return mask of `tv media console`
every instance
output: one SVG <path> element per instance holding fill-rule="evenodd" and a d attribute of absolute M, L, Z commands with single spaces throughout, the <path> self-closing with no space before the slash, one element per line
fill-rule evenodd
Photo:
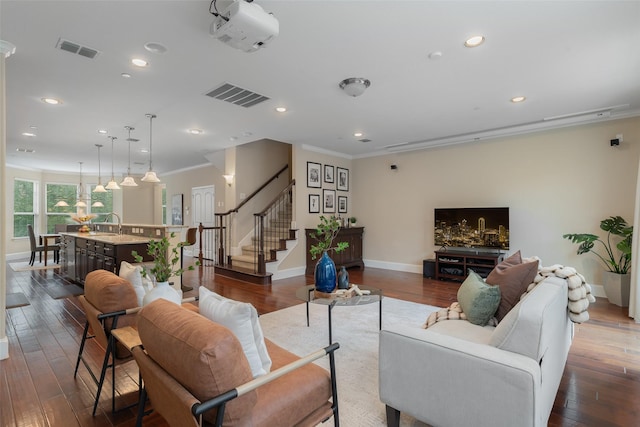
<path fill-rule="evenodd" d="M 467 252 L 459 251 L 435 251 L 435 280 L 442 280 L 464 281 L 467 276 L 468 269 L 471 269 L 485 279 L 495 266 L 504 260 L 504 254 L 498 253 L 487 253 L 472 251 Z"/>

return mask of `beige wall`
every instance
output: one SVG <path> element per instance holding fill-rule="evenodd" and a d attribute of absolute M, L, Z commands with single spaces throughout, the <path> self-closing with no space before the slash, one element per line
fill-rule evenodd
<path fill-rule="evenodd" d="M 367 264 L 403 270 L 421 272 L 423 259 L 432 258 L 435 247 L 433 242 L 434 208 L 451 207 L 506 206 L 510 207 L 510 254 L 519 248 L 524 256 L 538 255 L 545 265 L 557 263 L 576 267 L 590 283 L 602 283 L 600 273 L 602 269 L 592 255 L 576 256 L 577 246 L 562 238 L 562 234 L 588 232 L 601 235 L 599 221 L 611 215 L 621 215 L 630 223 L 633 218 L 638 159 L 640 152 L 640 117 L 448 147 L 354 160 L 351 172 L 352 205 L 359 224 L 365 227 L 364 254 Z M 611 147 L 609 141 L 622 132 L 625 141 L 618 147 Z M 389 170 L 392 163 L 399 167 L 396 171 Z"/>
<path fill-rule="evenodd" d="M 191 189 L 195 187 L 208 186 L 213 185 L 216 193 L 216 202 L 220 200 L 224 201 L 224 183 L 223 172 L 211 165 L 207 165 L 163 176 L 162 179 L 166 186 L 167 201 L 167 224 L 171 224 L 171 201 L 174 194 L 183 194 L 183 225 L 192 226 L 191 193 Z M 214 208 L 217 212 L 223 210 L 224 206 Z"/>

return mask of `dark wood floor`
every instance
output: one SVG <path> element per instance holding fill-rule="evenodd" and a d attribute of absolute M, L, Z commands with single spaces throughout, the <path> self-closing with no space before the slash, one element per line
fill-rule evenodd
<path fill-rule="evenodd" d="M 7 264 L 7 293 L 22 292 L 30 299 L 31 305 L 6 310 L 7 332 L 10 348 L 10 358 L 0 362 L 0 426 L 133 426 L 135 422 L 135 408 L 111 414 L 110 383 L 105 386 L 97 416 L 90 416 L 96 387 L 82 366 L 77 379 L 72 378 L 85 316 L 76 297 L 54 300 L 43 289 L 48 286 L 65 286 L 69 284 L 52 270 L 15 273 Z M 640 326 L 627 317 L 627 310 L 614 306 L 601 298 L 590 309 L 591 321 L 576 327 L 574 340 L 549 424 L 553 426 L 639 426 L 640 421 Z M 207 268 L 186 273 L 184 282 L 196 287 L 202 285 L 230 298 L 252 303 L 261 314 L 277 310 L 299 303 L 295 298 L 295 288 L 313 281 L 311 277 L 300 277 L 279 281 L 269 286 L 255 285 L 215 276 Z M 455 300 L 458 284 L 425 280 L 421 275 L 368 268 L 362 272 L 350 269 L 351 281 L 383 289 L 386 296 L 437 306 L 446 306 Z M 117 368 L 117 405 L 135 401 L 137 387 L 137 369 L 133 361 Z M 91 342 L 86 350 L 99 366 L 104 351 Z M 164 420 L 155 414 L 145 418 L 144 426 L 166 426 Z M 185 296 L 196 294 L 195 290 Z"/>

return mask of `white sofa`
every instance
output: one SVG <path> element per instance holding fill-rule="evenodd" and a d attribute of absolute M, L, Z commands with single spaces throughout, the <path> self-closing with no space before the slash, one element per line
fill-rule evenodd
<path fill-rule="evenodd" d="M 567 313 L 567 285 L 565 280 L 550 276 L 541 282 L 512 309 L 496 327 L 475 325 L 465 320 L 440 321 L 426 330 L 419 324 L 388 327 L 380 332 L 379 351 L 379 384 L 380 400 L 387 405 L 387 421 L 389 426 L 398 426 L 400 412 L 406 413 L 419 420 L 437 427 L 497 426 L 546 426 L 563 372 L 572 338 L 573 329 Z"/>

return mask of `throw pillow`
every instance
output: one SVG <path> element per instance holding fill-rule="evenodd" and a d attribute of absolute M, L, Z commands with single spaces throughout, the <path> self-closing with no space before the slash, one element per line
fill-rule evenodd
<path fill-rule="evenodd" d="M 122 261 L 119 272 L 119 276 L 125 279 L 131 283 L 137 296 L 138 306 L 142 306 L 143 299 L 147 292 L 154 288 L 151 281 L 147 278 L 142 278 L 142 266 L 135 266 L 125 261 Z"/>
<path fill-rule="evenodd" d="M 480 275 L 469 269 L 469 274 L 458 290 L 457 297 L 459 303 L 468 321 L 476 325 L 485 326 L 494 315 L 500 303 L 501 297 L 500 287 L 486 284 Z"/>
<path fill-rule="evenodd" d="M 250 366 L 254 378 L 269 372 L 271 368 L 271 360 L 267 351 L 261 327 L 258 320 L 257 310 L 250 304 L 232 300 L 221 296 L 201 286 L 200 288 L 199 311 L 205 317 L 230 329 L 240 342 Z"/>
<path fill-rule="evenodd" d="M 490 272 L 486 279 L 486 283 L 499 286 L 501 293 L 501 300 L 496 313 L 496 319 L 500 322 L 506 315 L 518 302 L 522 294 L 526 291 L 529 284 L 533 282 L 538 270 L 538 260 L 525 263 L 521 262 L 520 250 L 498 265 Z"/>

